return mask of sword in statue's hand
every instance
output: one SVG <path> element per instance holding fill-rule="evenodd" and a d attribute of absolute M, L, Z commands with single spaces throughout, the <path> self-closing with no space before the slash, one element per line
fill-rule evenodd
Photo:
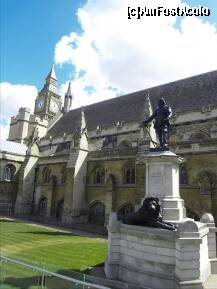
<path fill-rule="evenodd" d="M 144 128 L 145 128 L 147 132 L 151 142 L 153 143 L 154 147 L 155 147 L 159 144 L 157 142 L 153 140 L 151 135 L 150 132 L 150 126 L 144 121 L 143 121 L 140 126 L 140 128 L 142 128 L 144 132 Z"/>

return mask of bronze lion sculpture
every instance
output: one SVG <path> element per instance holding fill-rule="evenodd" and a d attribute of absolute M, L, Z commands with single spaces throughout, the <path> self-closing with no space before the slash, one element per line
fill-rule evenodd
<path fill-rule="evenodd" d="M 157 228 L 172 230 L 176 230 L 177 226 L 176 225 L 162 220 L 162 211 L 160 202 L 158 198 L 150 197 L 144 200 L 142 205 L 139 209 L 138 211 L 129 213 L 129 214 L 122 219 L 123 224 L 133 225 L 146 226 Z"/>

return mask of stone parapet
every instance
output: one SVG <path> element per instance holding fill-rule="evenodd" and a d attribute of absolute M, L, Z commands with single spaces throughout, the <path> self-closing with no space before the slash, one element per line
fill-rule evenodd
<path fill-rule="evenodd" d="M 154 289 L 202 289 L 204 283 L 211 273 L 212 262 L 215 268 L 214 256 L 213 239 L 213 228 L 205 223 L 195 221 L 191 219 L 186 219 L 179 223 L 178 231 L 171 231 L 149 227 L 135 226 L 127 225 L 117 221 L 116 214 L 112 213 L 109 220 L 108 231 L 108 257 L 105 264 L 105 272 L 107 277 L 111 279 L 120 280 L 147 287 Z"/>

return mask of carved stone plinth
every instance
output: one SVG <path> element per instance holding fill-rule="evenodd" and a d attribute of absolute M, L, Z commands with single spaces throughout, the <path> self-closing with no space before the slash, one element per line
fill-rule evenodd
<path fill-rule="evenodd" d="M 183 200 L 180 198 L 179 183 L 179 166 L 184 160 L 184 159 L 169 151 L 161 151 L 159 152 L 151 152 L 147 154 L 141 155 L 137 162 L 138 164 L 145 163 L 146 165 L 146 197 L 157 197 L 161 201 L 163 212 L 163 220 L 170 222 L 178 222 L 184 219 L 186 215 L 186 213 Z"/>
<path fill-rule="evenodd" d="M 216 242 L 215 234 L 216 230 L 213 218 L 210 214 L 206 214 L 201 218 L 201 222 L 196 222 L 191 219 L 182 220 L 179 224 L 177 231 L 170 231 L 148 227 L 127 225 L 118 221 L 114 212 L 110 217 L 108 228 L 108 257 L 105 263 L 105 273 L 108 278 L 131 283 L 141 286 L 141 288 L 162 289 L 204 289 L 204 284 L 211 274 L 216 274 L 217 263 L 215 242 Z"/>

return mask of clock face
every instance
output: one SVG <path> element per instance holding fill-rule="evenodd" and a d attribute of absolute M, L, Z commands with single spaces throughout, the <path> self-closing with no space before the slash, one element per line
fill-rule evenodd
<path fill-rule="evenodd" d="M 37 110 L 42 110 L 44 107 L 44 100 L 43 99 L 39 99 L 37 102 L 36 106 L 37 108 Z"/>
<path fill-rule="evenodd" d="M 59 108 L 57 103 L 51 99 L 50 104 L 50 111 L 54 112 L 54 113 L 58 112 Z"/>

